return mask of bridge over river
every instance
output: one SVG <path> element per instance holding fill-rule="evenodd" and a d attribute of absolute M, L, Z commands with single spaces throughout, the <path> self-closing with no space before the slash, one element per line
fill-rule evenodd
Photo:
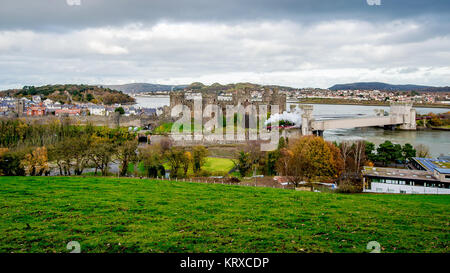
<path fill-rule="evenodd" d="M 362 127 L 367 127 L 382 126 L 386 128 L 394 128 L 398 127 L 403 130 L 416 130 L 416 110 L 413 108 L 411 103 L 394 103 L 390 105 L 390 110 L 388 114 L 383 111 L 379 111 L 376 115 L 367 117 L 321 120 L 315 120 L 312 115 L 313 111 L 313 105 L 305 105 L 301 107 L 303 109 L 302 120 L 302 135 L 309 135 L 313 134 L 321 136 L 325 130 L 336 129 L 342 129 Z"/>

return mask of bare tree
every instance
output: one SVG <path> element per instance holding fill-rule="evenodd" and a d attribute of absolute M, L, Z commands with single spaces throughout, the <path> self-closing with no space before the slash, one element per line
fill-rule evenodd
<path fill-rule="evenodd" d="M 160 142 L 160 146 L 161 152 L 164 154 L 165 153 L 172 148 L 173 144 L 173 141 L 171 139 L 167 138 L 163 138 Z"/>
<path fill-rule="evenodd" d="M 417 157 L 425 158 L 430 157 L 430 154 L 429 147 L 425 145 L 421 144 L 420 144 L 415 147 Z"/>
<path fill-rule="evenodd" d="M 365 142 L 363 141 L 357 141 L 354 145 L 353 154 L 355 165 L 355 169 L 354 169 L 356 173 L 359 173 L 363 165 L 366 160 L 365 151 Z"/>
<path fill-rule="evenodd" d="M 349 158 L 351 151 L 352 153 L 352 148 L 353 144 L 348 141 L 344 141 L 340 143 L 340 148 L 341 154 L 343 161 L 343 167 L 344 171 L 347 170 L 347 166 L 348 156 Z"/>

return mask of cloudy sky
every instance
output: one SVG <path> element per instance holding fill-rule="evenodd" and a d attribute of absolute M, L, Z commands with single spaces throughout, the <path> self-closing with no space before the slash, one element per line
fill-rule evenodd
<path fill-rule="evenodd" d="M 381 81 L 397 84 L 406 83 L 441 86 L 450 85 L 450 0 L 380 0 L 381 5 L 369 5 L 370 0 L 152 0 L 0 0 L 0 89 L 21 87 L 25 85 L 37 85 L 63 83 L 116 84 L 135 82 L 170 84 L 183 84 L 199 81 L 209 84 L 213 83 L 248 82 L 285 85 L 296 87 L 328 87 L 334 84 L 359 81 Z"/>

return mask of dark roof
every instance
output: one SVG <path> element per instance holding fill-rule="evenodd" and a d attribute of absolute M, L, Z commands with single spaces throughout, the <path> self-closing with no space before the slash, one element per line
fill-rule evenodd
<path fill-rule="evenodd" d="M 403 179 L 414 180 L 439 181 L 432 175 L 434 174 L 430 171 L 411 170 L 407 169 L 384 168 L 378 167 L 364 167 L 363 174 L 366 176 L 385 178 L 394 178 Z"/>

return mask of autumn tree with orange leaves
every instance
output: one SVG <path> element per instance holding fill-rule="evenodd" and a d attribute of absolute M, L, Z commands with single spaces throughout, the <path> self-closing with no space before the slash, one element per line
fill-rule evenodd
<path fill-rule="evenodd" d="M 49 170 L 47 151 L 46 147 L 38 147 L 30 153 L 26 155 L 25 156 L 25 157 L 21 162 L 24 168 L 27 175 L 34 176 L 41 176 L 44 174 L 48 174 Z"/>
<path fill-rule="evenodd" d="M 314 136 L 305 136 L 297 140 L 292 141 L 288 147 L 281 150 L 281 156 L 277 168 L 278 172 L 287 177 L 291 183 L 297 187 L 301 181 L 312 182 L 315 180 L 321 181 L 322 180 L 336 180 L 339 176 L 343 169 L 344 164 L 342 158 L 339 148 L 330 142 L 326 142 L 323 138 Z"/>

